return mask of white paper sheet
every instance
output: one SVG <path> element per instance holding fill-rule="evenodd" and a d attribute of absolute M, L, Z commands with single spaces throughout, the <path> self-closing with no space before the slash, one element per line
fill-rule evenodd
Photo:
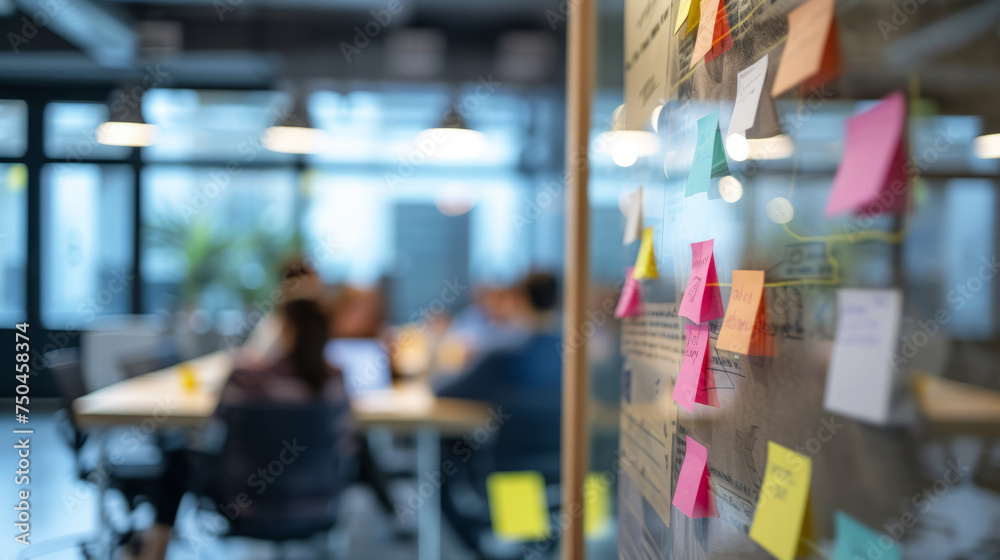
<path fill-rule="evenodd" d="M 890 419 L 893 373 L 892 359 L 898 345 L 902 303 L 902 294 L 897 290 L 842 289 L 838 291 L 838 321 L 835 341 L 828 372 L 823 407 L 829 411 L 882 426 Z"/>

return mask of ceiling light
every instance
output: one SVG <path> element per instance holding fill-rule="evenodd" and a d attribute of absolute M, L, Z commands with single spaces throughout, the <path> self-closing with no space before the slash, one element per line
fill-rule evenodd
<path fill-rule="evenodd" d="M 306 95 L 293 93 L 293 104 L 291 113 L 283 121 L 265 130 L 261 138 L 264 147 L 270 151 L 293 154 L 314 154 L 321 150 L 328 138 L 324 130 L 313 128 L 309 118 Z"/>
<path fill-rule="evenodd" d="M 750 153 L 750 147 L 747 140 L 743 134 L 736 133 L 729 136 L 726 141 L 726 150 L 729 156 L 734 160 L 738 162 L 746 161 Z"/>
<path fill-rule="evenodd" d="M 759 160 L 770 160 L 785 159 L 791 157 L 794 152 L 794 144 L 792 140 L 789 136 L 782 134 L 773 137 L 764 139 L 748 139 L 748 159 Z"/>
<path fill-rule="evenodd" d="M 132 147 L 146 147 L 156 142 L 157 127 L 145 122 L 142 115 L 142 98 L 145 93 L 143 86 L 137 86 L 113 91 L 107 102 L 110 116 L 107 122 L 100 124 L 95 131 L 95 137 L 98 143 L 109 145 Z"/>
<path fill-rule="evenodd" d="M 485 151 L 486 139 L 483 133 L 469 128 L 453 104 L 445 114 L 440 127 L 422 130 L 416 137 L 416 148 L 429 157 L 445 159 L 468 159 L 477 157 Z"/>
<path fill-rule="evenodd" d="M 984 135 L 977 137 L 973 140 L 973 151 L 977 158 L 984 159 L 995 159 L 1000 158 L 1000 133 L 994 134 Z"/>
<path fill-rule="evenodd" d="M 659 140 L 656 134 L 648 131 L 630 130 L 608 131 L 600 134 L 596 140 L 596 151 L 610 156 L 617 165 L 627 167 L 635 163 L 638 158 L 655 154 L 659 147 Z"/>
<path fill-rule="evenodd" d="M 765 212 L 768 218 L 773 222 L 777 224 L 787 224 L 794 218 L 794 209 L 792 204 L 787 198 L 781 197 L 775 197 L 768 202 L 765 207 Z"/>
<path fill-rule="evenodd" d="M 655 107 L 652 112 L 651 117 L 651 125 L 654 132 L 658 132 L 658 127 L 660 115 L 664 107 L 662 104 Z"/>
<path fill-rule="evenodd" d="M 719 186 L 720 195 L 726 202 L 735 203 L 741 199 L 743 192 L 743 188 L 741 182 L 734 177 L 726 175 L 720 179 Z"/>

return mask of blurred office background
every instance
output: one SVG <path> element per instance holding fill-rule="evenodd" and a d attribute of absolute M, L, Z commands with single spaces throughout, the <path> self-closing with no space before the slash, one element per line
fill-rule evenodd
<path fill-rule="evenodd" d="M 86 333 L 143 329 L 184 339 L 183 358 L 222 348 L 269 308 L 275 277 L 286 255 L 295 251 L 313 259 L 324 283 L 382 290 L 392 327 L 423 321 L 448 281 L 467 287 L 440 314 L 456 314 L 483 286 L 509 286 L 531 269 L 561 271 L 563 259 L 564 74 L 566 2 L 522 0 L 458 1 L 308 0 L 2 0 L 0 30 L 12 45 L 0 57 L 0 333 L 25 320 L 33 324 L 36 372 L 44 370 L 44 351 L 78 347 Z M 784 130 L 794 149 L 749 157 L 755 171 L 740 191 L 764 201 L 785 190 L 794 153 L 801 177 L 796 212 L 819 213 L 841 156 L 843 119 L 905 77 L 910 63 L 920 66 L 927 103 L 916 104 L 910 132 L 913 153 L 924 153 L 946 129 L 950 145 L 929 161 L 915 195 L 921 209 L 903 251 L 910 289 L 932 311 L 944 305 L 949 288 L 979 268 L 962 256 L 995 253 L 997 155 L 976 152 L 975 138 L 1000 131 L 995 99 L 997 80 L 995 33 L 969 34 L 969 41 L 945 44 L 915 63 L 903 57 L 892 74 L 865 52 L 882 52 L 883 39 L 872 30 L 865 42 L 843 41 L 849 60 L 863 70 L 847 80 L 853 99 L 838 98 L 818 108 L 808 126 Z M 621 248 L 622 197 L 643 184 L 653 204 L 663 201 L 665 180 L 685 165 L 668 146 L 598 144 L 598 136 L 621 125 L 622 1 L 600 2 L 597 34 L 598 72 L 593 113 L 591 248 L 593 308 L 617 297 L 618 284 L 636 249 Z M 604 471 L 615 461 L 620 358 L 612 320 L 591 341 L 593 407 L 592 471 Z M 978 303 L 955 310 L 949 335 L 984 358 L 964 371 L 965 380 L 997 385 L 988 363 L 995 337 L 996 282 L 988 280 Z M 103 144 L 96 137 L 122 100 L 141 102 L 141 118 L 156 127 L 153 142 L 141 149 Z M 304 123 L 323 136 L 304 153 L 284 153 L 265 146 L 271 126 Z M 479 133 L 454 143 L 420 144 L 421 133 L 451 121 L 456 106 L 466 128 Z M 903 37 L 972 6 L 931 1 L 898 36 Z M 855 2 L 840 27 L 868 26 L 889 11 L 885 6 Z M 87 529 L 95 522 L 87 502 L 72 526 L 39 523 L 39 539 Z M 794 102 L 778 101 L 771 118 L 788 124 L 802 111 Z M 386 528 L 356 527 L 377 558 Z M 34 377 L 32 398 L 58 395 L 52 379 Z M 74 481 L 41 498 L 57 509 Z M 889 264 L 857 272 L 862 279 L 890 274 Z M 415 546 L 393 542 L 387 545 L 407 558 Z M 118 379 L 114 373 L 90 376 L 99 386 Z M 0 346 L 0 360 L 11 363 L 10 345 Z M 376 14 L 398 5 L 384 25 Z M 14 382 L 0 384 L 4 396 L 14 395 Z M 433 358 L 424 356 L 413 369 L 422 372 Z M 599 537 L 613 542 L 613 522 Z M 42 444 L 57 457 L 57 440 Z"/>

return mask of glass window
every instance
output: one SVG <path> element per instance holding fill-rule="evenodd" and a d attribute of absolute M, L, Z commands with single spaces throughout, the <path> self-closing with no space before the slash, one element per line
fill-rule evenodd
<path fill-rule="evenodd" d="M 561 199 L 540 198 L 523 187 L 521 178 L 513 173 L 493 173 L 486 177 L 468 172 L 422 174 L 411 179 L 404 189 L 391 187 L 381 173 L 340 173 L 324 170 L 307 176 L 309 197 L 303 219 L 303 238 L 305 249 L 326 281 L 371 284 L 383 276 L 402 273 L 392 265 L 400 263 L 402 244 L 422 228 L 459 221 L 437 221 L 426 218 L 428 214 L 447 218 L 468 215 L 463 235 L 469 238 L 468 246 L 452 256 L 474 281 L 512 281 L 532 266 L 547 265 L 536 257 L 541 251 L 535 242 L 539 224 L 554 207 L 561 208 Z M 422 211 L 400 211 L 400 206 L 418 206 Z"/>
<path fill-rule="evenodd" d="M 63 160 L 73 163 L 88 159 L 126 159 L 133 149 L 128 147 L 106 145 L 98 143 L 95 136 L 97 127 L 108 120 L 109 110 L 106 104 L 90 102 L 58 102 L 47 104 L 44 115 L 45 153 L 49 158 Z"/>
<path fill-rule="evenodd" d="M 47 327 L 74 330 L 83 328 L 98 316 L 126 313 L 130 308 L 133 285 L 133 169 L 126 165 L 108 165 L 59 163 L 46 165 L 42 170 L 42 265 L 41 308 L 42 318 Z"/>
<path fill-rule="evenodd" d="M 148 122 L 158 127 L 156 144 L 142 150 L 144 160 L 155 162 L 220 162 L 242 165 L 264 162 L 277 163 L 294 161 L 295 155 L 273 152 L 263 147 L 261 136 L 287 110 L 281 93 L 270 91 L 219 91 L 164 89 L 153 89 L 146 93 L 143 101 L 144 115 Z"/>
<path fill-rule="evenodd" d="M 25 319 L 25 270 L 26 258 L 27 168 L 22 164 L 0 164 L 0 320 L 7 326 Z"/>
<path fill-rule="evenodd" d="M 242 312 L 269 295 L 281 260 L 291 251 L 298 250 L 295 215 L 298 191 L 295 171 L 291 169 L 249 169 L 171 165 L 155 165 L 144 168 L 142 178 L 143 308 L 148 312 L 200 309 L 217 318 L 221 312 Z"/>
<path fill-rule="evenodd" d="M 0 100 L 0 156 L 7 157 L 20 157 L 24 155 L 27 147 L 27 104 L 20 100 Z"/>

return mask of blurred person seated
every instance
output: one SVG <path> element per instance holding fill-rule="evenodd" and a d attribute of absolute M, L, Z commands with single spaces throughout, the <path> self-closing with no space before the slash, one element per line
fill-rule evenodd
<path fill-rule="evenodd" d="M 464 372 L 452 378 L 440 380 L 435 392 L 438 396 L 486 401 L 492 404 L 491 417 L 482 430 L 477 430 L 476 435 L 443 442 L 443 460 L 457 466 L 454 474 L 446 478 L 442 486 L 442 512 L 468 547 L 482 554 L 481 537 L 490 534 L 490 522 L 485 479 L 490 472 L 532 470 L 542 473 L 548 485 L 557 485 L 559 477 L 561 389 L 561 343 L 557 322 L 558 282 L 554 276 L 544 273 L 531 273 L 521 282 L 517 291 L 519 301 L 513 306 L 520 311 L 516 321 L 527 329 L 519 339 L 485 352 Z"/>
<path fill-rule="evenodd" d="M 476 290 L 473 301 L 455 314 L 441 340 L 436 351 L 434 368 L 431 374 L 453 374 L 463 371 L 479 356 L 495 348 L 506 346 L 520 341 L 532 330 L 530 304 L 523 296 L 522 285 L 510 287 L 482 286 Z"/>
<path fill-rule="evenodd" d="M 235 367 L 223 390 L 219 407 L 215 414 L 216 419 L 224 418 L 228 408 L 247 403 L 313 403 L 321 401 L 333 406 L 342 406 L 348 401 L 342 376 L 338 370 L 328 365 L 324 357 L 330 322 L 318 302 L 310 299 L 293 299 L 282 306 L 278 316 L 278 358 Z M 169 452 L 168 467 L 152 500 L 156 509 L 156 522 L 144 535 L 138 559 L 164 559 L 181 498 L 187 492 L 204 493 L 211 484 L 213 458 L 211 454 L 185 448 Z M 343 421 L 331 428 L 331 437 L 336 439 L 337 448 L 347 456 L 353 456 L 355 448 L 348 414 Z M 246 465 L 246 472 L 253 473 L 257 465 Z"/>
<path fill-rule="evenodd" d="M 324 291 L 324 287 L 321 279 L 314 269 L 302 258 L 294 257 L 287 260 L 280 273 L 274 304 L 279 307 L 291 301 L 302 300 L 322 301 Z M 282 320 L 273 311 L 261 318 L 241 347 L 236 359 L 239 364 L 250 365 L 258 362 L 266 363 L 280 358 L 282 350 L 281 335 Z"/>
<path fill-rule="evenodd" d="M 364 289 L 349 286 L 345 286 L 332 303 L 332 314 L 333 322 L 332 335 L 336 338 L 380 338 L 385 324 L 385 308 L 384 299 L 380 289 L 376 288 Z"/>
<path fill-rule="evenodd" d="M 517 398 L 523 391 L 561 389 L 561 363 L 558 349 L 560 341 L 556 310 L 559 292 L 557 279 L 549 273 L 530 273 L 517 287 L 509 304 L 509 324 L 519 325 L 522 329 L 503 343 L 485 352 L 464 372 L 454 377 L 438 382 L 435 392 L 438 396 L 490 401 L 495 402 L 502 397 Z M 553 369 L 543 367 L 554 363 L 557 367 Z"/>

